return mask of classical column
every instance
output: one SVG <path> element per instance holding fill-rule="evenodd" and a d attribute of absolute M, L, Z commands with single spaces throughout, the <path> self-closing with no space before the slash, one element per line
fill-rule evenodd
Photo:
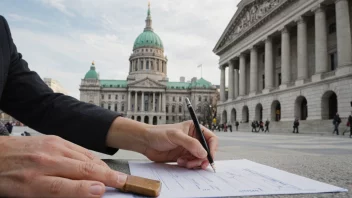
<path fill-rule="evenodd" d="M 229 65 L 228 78 L 229 78 L 228 81 L 228 100 L 231 101 L 234 99 L 234 71 L 234 63 L 231 61 L 229 61 Z"/>
<path fill-rule="evenodd" d="M 141 95 L 141 112 L 144 112 L 145 110 L 144 103 L 145 105 L 144 100 L 144 92 L 142 92 Z"/>
<path fill-rule="evenodd" d="M 240 56 L 240 75 L 239 80 L 240 78 L 239 92 L 240 96 L 245 96 L 246 94 L 246 61 L 245 56 L 246 55 L 242 54 Z"/>
<path fill-rule="evenodd" d="M 162 111 L 165 112 L 166 112 L 166 92 L 164 93 L 162 93 L 162 99 L 163 97 L 162 104 Z"/>
<path fill-rule="evenodd" d="M 349 5 L 347 0 L 337 0 L 335 1 L 336 17 L 336 25 L 337 45 L 338 67 L 342 67 L 351 66 L 352 64 L 352 53 L 351 28 L 349 10 Z M 337 74 L 339 75 L 344 75 L 349 73 L 347 72 L 351 73 L 352 69 L 348 70 L 346 70 L 347 71 L 342 70 Z"/>
<path fill-rule="evenodd" d="M 281 65 L 282 81 L 282 85 L 287 85 L 291 80 L 291 72 L 290 57 L 291 59 L 290 52 L 290 35 L 289 31 L 287 27 L 284 27 L 281 33 Z"/>
<path fill-rule="evenodd" d="M 315 74 L 320 74 L 328 71 L 328 61 L 327 42 L 327 34 L 326 19 L 326 15 L 325 10 L 323 7 L 319 6 L 319 7 L 315 9 L 315 67 Z M 318 77 L 317 80 L 320 80 L 320 77 Z M 313 81 L 315 81 L 314 78 L 313 76 Z"/>
<path fill-rule="evenodd" d="M 158 112 L 161 112 L 161 93 L 159 93 L 159 97 L 158 106 L 159 104 Z"/>
<path fill-rule="evenodd" d="M 265 72 L 265 86 L 266 92 L 267 92 L 274 87 L 274 72 L 273 53 L 273 47 L 272 38 L 269 36 L 265 41 L 265 64 L 264 68 Z"/>
<path fill-rule="evenodd" d="M 307 25 L 306 21 L 304 17 L 300 17 L 297 21 L 297 80 L 303 80 L 303 85 L 304 81 L 308 78 L 308 55 L 307 36 Z"/>
<path fill-rule="evenodd" d="M 129 90 L 128 95 L 128 111 L 131 111 L 131 105 L 132 107 L 131 100 L 131 93 Z"/>
<path fill-rule="evenodd" d="M 256 94 L 258 90 L 258 55 L 257 48 L 254 46 L 253 46 L 250 53 L 250 93 L 252 94 Z"/>
<path fill-rule="evenodd" d="M 239 95 L 239 71 L 240 70 L 236 69 L 232 72 L 234 72 L 234 86 L 233 84 L 234 88 L 234 99 L 238 97 Z"/>
<path fill-rule="evenodd" d="M 155 92 L 153 92 L 153 101 L 152 99 L 153 103 L 153 108 L 152 112 L 155 112 L 155 100 L 156 102 L 155 97 Z"/>
<path fill-rule="evenodd" d="M 223 102 L 224 102 L 226 98 L 225 97 L 225 66 L 220 66 L 221 71 L 221 75 L 220 88 L 220 101 Z"/>
<path fill-rule="evenodd" d="M 135 90 L 135 101 L 134 108 L 134 112 L 137 112 L 138 105 L 137 104 L 137 100 L 138 94 Z"/>

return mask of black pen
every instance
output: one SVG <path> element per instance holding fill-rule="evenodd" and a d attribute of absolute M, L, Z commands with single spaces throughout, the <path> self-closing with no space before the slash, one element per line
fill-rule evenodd
<path fill-rule="evenodd" d="M 212 157 L 207 143 L 204 136 L 203 132 L 202 132 L 197 118 L 191 104 L 189 99 L 187 98 L 186 97 L 186 101 L 187 107 L 188 109 L 194 124 L 196 132 L 197 132 L 200 139 L 201 140 L 199 140 L 204 149 L 207 151 L 207 157 L 209 162 L 211 166 L 214 171 L 215 172 L 216 172 L 215 167 L 215 165 Z"/>

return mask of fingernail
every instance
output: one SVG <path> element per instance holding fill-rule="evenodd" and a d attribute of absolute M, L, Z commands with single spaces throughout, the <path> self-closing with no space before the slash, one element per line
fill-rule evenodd
<path fill-rule="evenodd" d="M 207 156 L 207 152 L 203 149 L 202 148 L 200 154 L 202 158 L 206 157 Z"/>
<path fill-rule="evenodd" d="M 117 181 L 121 186 L 125 185 L 127 179 L 127 175 L 125 174 L 120 174 L 122 173 L 118 174 L 118 178 Z"/>
<path fill-rule="evenodd" d="M 185 160 L 181 158 L 180 157 L 177 161 L 180 166 L 181 164 L 181 166 L 186 164 L 186 160 Z"/>
<path fill-rule="evenodd" d="M 103 187 L 102 186 L 98 184 L 93 184 L 95 185 L 90 186 L 89 192 L 91 193 L 89 194 L 96 195 L 101 195 L 103 190 Z"/>

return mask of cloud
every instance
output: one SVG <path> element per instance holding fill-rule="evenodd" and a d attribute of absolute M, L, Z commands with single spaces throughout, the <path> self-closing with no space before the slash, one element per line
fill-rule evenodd
<path fill-rule="evenodd" d="M 147 0 L 106 0 L 102 1 L 92 0 L 38 0 L 39 4 L 26 8 L 31 12 L 14 12 L 6 16 L 12 20 L 26 23 L 49 24 L 49 31 L 33 26 L 24 26 L 18 23 L 10 24 L 15 41 L 25 58 L 30 64 L 31 69 L 36 70 L 43 77 L 51 77 L 58 81 L 75 97 L 79 98 L 79 86 L 81 79 L 89 69 L 92 60 L 95 60 L 97 69 L 102 79 L 126 79 L 129 68 L 129 58 L 131 54 L 134 41 L 144 28 L 147 9 Z M 220 84 L 220 72 L 218 68 L 218 57 L 211 51 L 236 10 L 236 6 L 239 0 L 177 0 L 152 0 L 151 5 L 154 31 L 162 38 L 168 60 L 168 76 L 171 81 L 178 81 L 180 76 L 185 76 L 187 80 L 195 76 L 200 77 L 200 70 L 196 66 L 203 63 L 203 77 L 214 84 Z M 52 7 L 61 12 L 50 15 Z"/>
<path fill-rule="evenodd" d="M 12 13 L 7 15 L 8 19 L 12 20 L 13 21 L 21 22 L 32 23 L 47 26 L 45 25 L 49 25 L 47 23 L 41 20 L 29 17 L 22 16 L 17 14 Z"/>
<path fill-rule="evenodd" d="M 67 15 L 73 17 L 71 16 L 75 16 L 72 12 L 68 11 L 68 10 L 65 4 L 69 2 L 68 1 L 62 0 L 41 0 L 43 3 L 54 8 Z"/>

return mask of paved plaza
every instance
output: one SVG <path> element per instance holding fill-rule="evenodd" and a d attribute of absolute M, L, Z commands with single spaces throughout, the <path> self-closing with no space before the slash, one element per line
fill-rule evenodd
<path fill-rule="evenodd" d="M 323 135 L 287 134 L 271 134 L 243 132 L 223 133 L 225 132 L 215 132 L 219 137 L 220 142 L 216 160 L 246 159 L 280 169 L 306 177 L 348 189 L 348 193 L 308 195 L 284 196 L 273 196 L 276 197 L 352 197 L 352 140 L 346 136 L 334 136 L 327 134 Z M 140 160 L 147 159 L 143 156 L 132 152 L 124 151 L 120 151 L 113 156 L 109 156 L 97 153 L 102 159 L 129 159 Z M 14 133 L 17 134 L 24 129 L 16 128 Z"/>

